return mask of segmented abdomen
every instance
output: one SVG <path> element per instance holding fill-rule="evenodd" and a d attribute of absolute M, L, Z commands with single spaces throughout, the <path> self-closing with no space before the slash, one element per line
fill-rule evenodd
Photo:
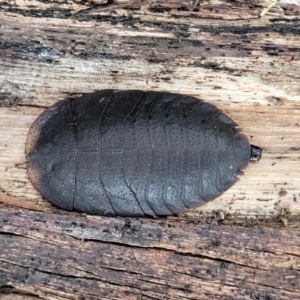
<path fill-rule="evenodd" d="M 61 101 L 45 111 L 35 122 L 31 128 L 26 147 L 29 178 L 38 191 L 48 200 L 61 208 L 103 215 L 139 216 L 148 215 L 167 215 L 184 212 L 190 208 L 196 207 L 217 197 L 235 183 L 237 171 L 247 166 L 249 159 L 250 147 L 246 137 L 234 128 L 237 124 L 215 107 L 196 98 L 178 94 L 158 92 L 103 90 L 74 99 Z"/>

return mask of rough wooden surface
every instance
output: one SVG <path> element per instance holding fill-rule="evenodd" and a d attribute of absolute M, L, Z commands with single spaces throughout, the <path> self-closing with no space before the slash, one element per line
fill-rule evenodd
<path fill-rule="evenodd" d="M 47 299 L 240 299 L 248 300 L 259 299 L 298 299 L 300 291 L 300 248 L 299 244 L 300 232 L 293 229 L 271 229 L 189 224 L 174 220 L 152 220 L 96 217 L 92 216 L 81 216 L 71 213 L 65 216 L 38 212 L 26 212 L 1 209 L 0 218 L 3 223 L 0 236 L 0 285 L 6 283 L 0 290 L 10 293 L 21 292 Z"/>
<path fill-rule="evenodd" d="M 258 164 L 251 165 L 237 184 L 220 198 L 200 209 L 188 214 L 196 219 L 201 214 L 212 214 L 216 209 L 229 218 L 272 218 L 282 214 L 283 210 L 293 214 L 300 214 L 299 186 L 300 182 L 299 165 L 300 83 L 299 73 L 300 61 L 300 28 L 297 20 L 269 10 L 263 17 L 259 16 L 267 4 L 262 2 L 252 4 L 240 2 L 212 4 L 207 3 L 199 6 L 199 11 L 186 11 L 174 1 L 165 2 L 164 10 L 160 4 L 143 5 L 141 10 L 130 10 L 118 9 L 107 12 L 100 5 L 87 10 L 75 2 L 55 6 L 37 1 L 30 4 L 26 1 L 15 1 L 10 6 L 2 4 L 0 23 L 1 28 L 0 51 L 0 88 L 2 107 L 0 111 L 0 200 L 5 203 L 6 195 L 22 198 L 22 205 L 30 205 L 25 202 L 32 201 L 42 207 L 46 205 L 32 187 L 27 178 L 25 166 L 24 145 L 30 125 L 43 109 L 60 99 L 104 88 L 162 90 L 192 94 L 215 104 L 226 112 L 242 127 L 252 143 L 264 147 L 263 158 Z M 240 14 L 239 19 L 233 21 L 227 19 L 235 19 L 237 10 Z"/>
<path fill-rule="evenodd" d="M 45 1 L 0 1 L 0 299 L 80 299 L 81 295 L 87 299 L 296 299 L 299 292 L 299 252 L 300 172 L 299 164 L 300 152 L 300 29 L 298 16 L 300 4 L 298 0 L 265 1 L 261 0 L 241 1 L 113 1 Z M 186 214 L 162 220 L 109 219 L 62 212 L 43 200 L 33 188 L 27 178 L 24 146 L 30 125 L 44 109 L 58 100 L 103 88 L 161 90 L 191 94 L 217 105 L 233 118 L 243 129 L 252 143 L 264 148 L 262 160 L 256 164 L 251 164 L 237 184 L 218 199 Z M 265 226 L 244 228 L 232 224 Z"/>

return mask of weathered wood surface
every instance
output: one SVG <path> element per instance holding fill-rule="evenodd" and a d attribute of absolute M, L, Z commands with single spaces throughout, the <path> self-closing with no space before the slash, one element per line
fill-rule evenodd
<path fill-rule="evenodd" d="M 106 1 L 37 1 L 16 0 L 0 2 L 0 299 L 34 299 L 38 297 L 47 299 L 110 299 L 297 299 L 299 284 L 300 142 L 300 51 L 299 0 L 283 1 L 141 1 L 115 1 L 115 5 L 105 5 Z M 159 90 L 186 93 L 209 101 L 225 111 L 240 125 L 253 143 L 264 148 L 263 157 L 259 163 L 250 165 L 236 185 L 216 200 L 186 214 L 162 220 L 109 219 L 62 212 L 43 200 L 33 188 L 27 178 L 24 146 L 30 125 L 44 109 L 58 100 L 103 88 Z M 243 228 L 231 224 L 261 225 L 265 228 Z"/>
<path fill-rule="evenodd" d="M 249 228 L 225 226 L 188 224 L 174 219 L 164 220 L 109 218 L 90 216 L 79 216 L 73 213 L 67 215 L 47 214 L 39 212 L 15 211 L 3 208 L 0 212 L 2 223 L 0 238 L 0 284 L 6 283 L 2 290 L 8 293 L 25 293 L 48 299 L 210 299 L 263 299 L 298 299 L 300 291 L 300 232 L 292 228 L 278 229 Z"/>
<path fill-rule="evenodd" d="M 300 113 L 299 109 L 300 91 L 299 67 L 300 31 L 298 21 L 275 10 L 275 15 L 259 17 L 266 4 L 249 5 L 244 3 L 211 5 L 211 16 L 208 4 L 199 7 L 199 12 L 175 10 L 174 0 L 164 9 L 159 6 L 151 12 L 146 6 L 139 10 L 117 10 L 110 12 L 97 13 L 97 9 L 80 11 L 83 6 L 68 6 L 71 10 L 67 13 L 65 3 L 61 7 L 39 2 L 15 1 L 9 6 L 3 4 L 0 21 L 1 29 L 0 52 L 0 93 L 3 106 L 0 110 L 0 175 L 1 201 L 6 203 L 7 195 L 22 198 L 22 206 L 28 207 L 30 201 L 44 208 L 45 204 L 29 183 L 24 166 L 24 145 L 30 125 L 44 108 L 63 98 L 104 88 L 162 90 L 186 93 L 197 96 L 213 103 L 230 115 L 242 127 L 252 143 L 264 147 L 263 158 L 258 164 L 249 166 L 241 180 L 220 198 L 200 209 L 192 211 L 189 215 L 198 218 L 200 214 L 212 214 L 215 209 L 230 218 L 274 218 L 286 211 L 292 214 L 299 214 L 300 208 L 299 183 L 299 135 Z M 236 19 L 236 10 L 240 13 L 239 19 L 234 21 L 221 19 Z"/>

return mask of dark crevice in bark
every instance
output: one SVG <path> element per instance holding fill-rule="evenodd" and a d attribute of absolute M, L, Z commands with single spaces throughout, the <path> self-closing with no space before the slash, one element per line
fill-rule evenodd
<path fill-rule="evenodd" d="M 41 108 L 45 109 L 49 108 L 47 106 L 39 105 L 31 104 L 19 103 L 15 106 L 24 107 L 37 108 Z"/>
<path fill-rule="evenodd" d="M 17 288 L 10 284 L 7 284 L 0 286 L 0 296 L 2 295 L 6 295 L 23 296 L 23 297 L 30 296 L 30 299 L 45 299 L 41 297 L 40 297 L 36 294 L 30 292 Z M 1 296 L 0 298 L 1 300 Z M 25 297 L 24 299 L 26 299 Z"/>
<path fill-rule="evenodd" d="M 174 253 L 174 254 L 182 256 L 199 258 L 203 259 L 207 259 L 220 262 L 220 263 L 224 263 L 233 264 L 238 266 L 250 268 L 254 270 L 268 270 L 268 269 L 250 266 L 250 265 L 238 263 L 235 261 L 227 260 L 206 255 L 197 254 L 189 252 L 179 252 L 181 251 L 155 246 L 150 246 L 152 247 L 147 246 L 143 246 L 131 244 L 121 243 L 123 242 L 108 241 L 92 239 L 84 239 L 84 241 L 89 241 L 98 242 L 119 246 L 126 247 L 134 249 L 149 249 L 154 250 Z M 81 239 L 68 234 L 65 234 L 77 239 Z M 268 251 L 264 251 L 262 252 L 266 252 Z"/>

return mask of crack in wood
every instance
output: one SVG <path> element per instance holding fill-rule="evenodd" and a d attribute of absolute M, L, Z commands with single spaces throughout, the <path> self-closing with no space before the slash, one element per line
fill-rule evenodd
<path fill-rule="evenodd" d="M 34 104 L 19 103 L 15 106 L 19 107 L 17 106 L 21 107 L 36 108 L 40 108 L 47 109 L 48 107 L 49 106 L 45 106 L 36 104 Z"/>
<path fill-rule="evenodd" d="M 95 239 L 76 237 L 69 233 L 65 234 L 65 230 L 71 226 L 76 233 L 76 228 L 80 228 L 82 232 L 88 232 L 95 224 L 85 224 L 80 221 L 73 218 L 71 222 L 66 222 L 65 216 L 27 212 L 1 215 L 0 210 L 0 218 L 4 221 L 10 219 L 10 215 L 17 217 L 16 222 L 20 224 L 26 224 L 32 220 L 36 223 L 36 229 L 34 223 L 28 224 L 28 228 L 24 237 L 19 235 L 18 228 L 10 222 L 4 222 L 1 231 L 5 233 L 0 235 L 0 239 L 6 236 L 19 245 L 19 252 L 26 254 L 26 261 L 30 262 L 29 258 L 26 253 L 32 256 L 30 249 L 36 249 L 37 245 L 44 245 L 52 253 L 51 258 L 63 269 L 56 269 L 48 270 L 56 266 L 49 264 L 46 271 L 50 274 L 58 274 L 62 273 L 67 279 L 69 274 L 77 271 L 83 272 L 83 276 L 72 274 L 70 278 L 82 278 L 88 280 L 91 278 L 98 282 L 106 282 L 109 284 L 113 284 L 116 277 L 113 273 L 105 275 L 104 270 L 111 272 L 117 272 L 122 280 L 117 282 L 120 286 L 131 288 L 131 284 L 125 283 L 127 277 L 137 278 L 136 284 L 141 281 L 159 281 L 154 283 L 158 289 L 158 284 L 165 280 L 165 276 L 171 276 L 172 280 L 180 280 L 180 276 L 184 276 L 189 283 L 190 287 L 177 286 L 178 282 L 170 285 L 175 287 L 176 291 L 186 291 L 192 289 L 197 290 L 196 286 L 193 287 L 193 280 L 201 280 L 202 284 L 207 283 L 211 283 L 221 285 L 224 289 L 236 276 L 236 280 L 242 276 L 243 278 L 243 286 L 238 287 L 244 291 L 249 291 L 256 288 L 260 290 L 278 288 L 273 286 L 271 281 L 266 278 L 257 283 L 250 283 L 258 276 L 267 276 L 263 274 L 276 274 L 277 270 L 286 275 L 280 287 L 281 291 L 287 293 L 294 293 L 297 286 L 298 276 L 296 270 L 288 270 L 287 266 L 282 266 L 277 269 L 270 266 L 263 265 L 248 266 L 248 264 L 238 260 L 225 259 L 219 251 L 224 246 L 221 238 L 219 238 L 215 231 L 225 226 L 207 226 L 210 231 L 206 246 L 209 251 L 213 251 L 212 255 L 202 254 L 196 254 L 183 248 L 166 249 L 173 244 L 176 245 L 176 240 L 184 241 L 181 236 L 184 233 L 179 231 L 176 227 L 168 227 L 169 223 L 164 221 L 151 221 L 152 226 L 158 226 L 164 229 L 163 234 L 156 238 L 162 245 L 147 244 L 143 245 L 143 238 L 138 239 L 140 245 L 134 245 L 136 239 L 135 234 L 139 236 L 142 232 L 147 235 L 142 227 L 137 227 L 138 221 L 126 219 L 119 224 L 121 220 L 110 219 L 110 223 L 114 221 L 120 234 L 126 224 L 126 230 L 121 238 L 121 242 L 110 241 L 110 237 L 106 237 L 104 242 L 99 239 Z M 116 258 L 111 260 L 112 266 L 106 264 L 107 258 L 103 260 L 96 259 L 98 251 L 102 251 L 106 252 L 107 246 L 114 250 L 111 255 Z M 121 253 L 129 253 L 126 259 L 132 261 L 130 267 L 123 267 L 114 263 Z M 243 253 L 250 245 L 246 242 L 243 247 L 235 245 L 230 251 L 238 253 Z M 260 258 L 265 257 L 264 251 L 256 249 L 246 255 Z M 25 265 L 15 261 L 15 255 L 13 251 L 10 256 L 0 258 L 3 261 L 11 260 L 18 265 Z M 89 269 L 87 263 L 90 259 L 99 266 L 98 270 Z M 163 237 L 172 235 L 173 230 L 178 234 L 166 243 Z M 61 227 L 58 231 L 51 223 L 47 222 L 48 219 L 60 221 L 55 225 Z M 73 257 L 75 248 L 82 249 L 84 254 L 78 254 L 80 257 Z M 267 234 L 267 229 L 255 230 L 255 233 L 264 236 Z M 70 249 L 64 247 L 64 252 L 59 248 L 63 240 Z M 38 262 L 33 262 L 38 265 L 30 268 L 45 272 L 39 266 Z M 200 267 L 205 264 L 210 272 L 205 275 L 205 270 Z M 68 253 L 68 256 L 59 258 L 59 253 Z M 240 271 L 242 275 L 233 275 L 236 269 Z M 212 245 L 216 245 L 216 240 L 220 241 L 219 246 L 211 248 Z M 24 251 L 21 245 L 27 245 L 28 250 Z M 53 243 L 51 231 L 53 232 L 53 237 L 58 240 Z M 149 288 L 142 289 L 145 293 L 149 293 Z M 278 233 L 274 232 L 274 238 L 279 238 Z M 50 248 L 44 244 L 46 242 L 54 248 Z M 219 269 L 224 270 L 225 274 L 219 273 Z M 153 277 L 153 280 L 147 280 L 146 277 Z M 71 266 L 72 257 L 76 259 Z M 299 254 L 294 258 L 299 260 Z M 151 257 L 156 259 L 151 263 Z M 66 240 L 67 235 L 71 240 Z M 112 223 L 110 227 L 115 227 Z M 77 242 L 72 244 L 72 240 Z M 86 255 L 86 260 L 82 258 Z M 106 219 L 101 218 L 102 222 Z M 52 228 L 50 232 L 48 228 Z M 165 231 L 167 227 L 169 231 Z M 43 262 L 47 263 L 47 259 Z M 46 239 L 43 237 L 47 235 Z"/>

